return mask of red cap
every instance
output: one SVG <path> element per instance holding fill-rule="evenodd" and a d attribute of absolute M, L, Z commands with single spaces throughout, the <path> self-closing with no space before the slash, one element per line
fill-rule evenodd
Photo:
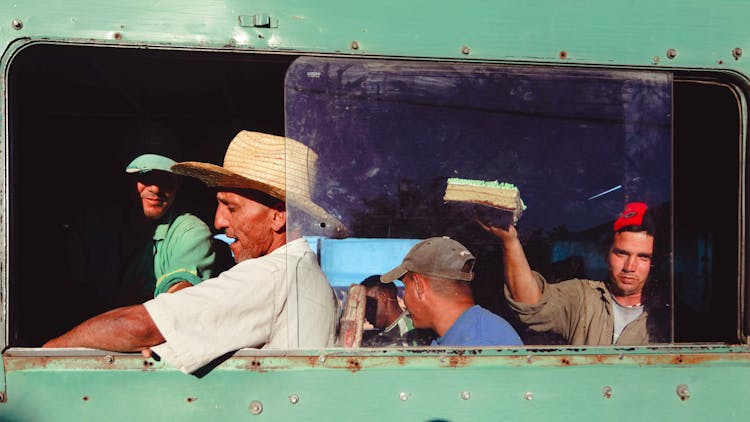
<path fill-rule="evenodd" d="M 648 208 L 647 204 L 640 202 L 627 203 L 624 210 L 614 222 L 614 231 L 617 232 L 622 228 L 626 226 L 642 226 L 645 213 Z"/>

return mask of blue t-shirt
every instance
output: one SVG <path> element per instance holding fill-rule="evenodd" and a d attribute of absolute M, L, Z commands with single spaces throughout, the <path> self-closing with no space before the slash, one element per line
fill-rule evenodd
<path fill-rule="evenodd" d="M 433 341 L 432 345 L 447 346 L 491 346 L 524 345 L 513 327 L 503 318 L 478 305 L 474 305 L 463 313 L 443 336 Z"/>

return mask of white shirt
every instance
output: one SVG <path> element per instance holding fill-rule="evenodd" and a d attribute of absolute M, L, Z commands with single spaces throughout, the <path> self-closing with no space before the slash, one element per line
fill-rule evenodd
<path fill-rule="evenodd" d="M 627 325 L 644 313 L 644 305 L 630 306 L 621 305 L 612 295 L 614 321 L 613 340 L 613 344 L 616 343 L 620 335 Z"/>
<path fill-rule="evenodd" d="M 279 349 L 320 348 L 331 346 L 334 340 L 336 309 L 333 292 L 318 264 L 316 257 L 304 239 L 297 239 L 265 256 L 243 261 L 216 277 L 189 288 L 170 294 L 163 294 L 143 304 L 166 341 L 151 349 L 167 362 L 185 373 L 190 373 L 228 352 L 246 347 Z"/>

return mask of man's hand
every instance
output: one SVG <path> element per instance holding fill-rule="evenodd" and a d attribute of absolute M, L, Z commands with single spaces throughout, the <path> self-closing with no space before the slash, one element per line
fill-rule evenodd
<path fill-rule="evenodd" d="M 505 228 L 493 225 L 491 223 L 482 221 L 479 216 L 474 219 L 484 230 L 503 241 L 505 243 L 517 239 L 518 234 L 514 225 L 509 225 Z"/>
<path fill-rule="evenodd" d="M 182 280 L 176 283 L 169 288 L 166 293 L 173 293 L 188 287 L 192 287 L 194 285 L 187 281 Z"/>

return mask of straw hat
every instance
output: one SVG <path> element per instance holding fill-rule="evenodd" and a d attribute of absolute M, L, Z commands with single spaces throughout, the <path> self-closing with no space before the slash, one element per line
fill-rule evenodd
<path fill-rule="evenodd" d="M 242 130 L 236 135 L 228 147 L 225 156 L 223 166 L 199 162 L 183 162 L 175 164 L 172 169 L 175 173 L 200 179 L 208 186 L 259 190 L 288 203 L 315 218 L 318 232 L 322 228 L 333 237 L 345 237 L 348 231 L 341 222 L 312 201 L 311 194 L 316 178 L 316 170 L 317 154 L 305 145 L 293 139 L 256 132 Z"/>

